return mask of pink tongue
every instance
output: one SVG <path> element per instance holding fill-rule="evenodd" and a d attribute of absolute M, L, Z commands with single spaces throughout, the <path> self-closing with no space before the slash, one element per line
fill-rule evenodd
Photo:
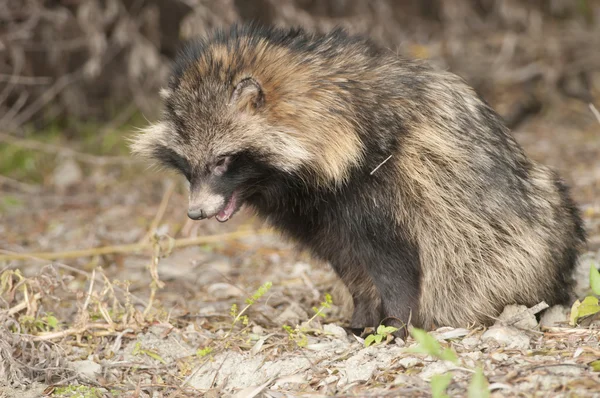
<path fill-rule="evenodd" d="M 231 216 L 235 210 L 236 208 L 237 197 L 235 191 L 224 208 L 216 215 L 216 219 L 220 222 L 224 222 L 228 220 Z"/>

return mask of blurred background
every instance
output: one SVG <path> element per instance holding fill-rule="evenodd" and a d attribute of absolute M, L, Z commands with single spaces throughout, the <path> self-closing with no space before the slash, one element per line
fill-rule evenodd
<path fill-rule="evenodd" d="M 0 309 L 9 309 L 9 320 L 28 333 L 40 332 L 25 322 L 53 314 L 63 331 L 79 321 L 87 306 L 80 304 L 91 281 L 97 280 L 94 305 L 103 306 L 109 291 L 137 307 L 120 327 L 137 331 L 159 318 L 185 329 L 191 318 L 204 343 L 228 326 L 231 304 L 241 302 L 266 281 L 273 282 L 272 295 L 259 311 L 250 313 L 253 324 L 281 331 L 281 324 L 293 325 L 309 318 L 311 310 L 336 283 L 332 271 L 260 229 L 250 213 L 243 211 L 224 225 L 211 220 L 194 223 L 187 218 L 187 193 L 181 177 L 151 169 L 130 156 L 126 139 L 160 115 L 159 88 L 166 84 L 171 60 L 183 40 L 235 22 L 254 21 L 285 26 L 299 25 L 314 31 L 326 31 L 337 25 L 368 36 L 391 50 L 428 60 L 463 77 L 500 113 L 530 156 L 558 170 L 571 187 L 585 219 L 592 256 L 600 246 L 600 74 L 600 0 L 93 0 L 0 0 L 0 277 Z M 29 365 L 11 380 L 50 380 L 49 363 L 37 349 L 15 351 L 15 357 Z M 327 322 L 347 322 L 349 311 L 335 305 L 327 314 Z M 21 348 L 19 340 L 0 326 L 0 340 Z M 124 280 L 121 290 L 99 289 L 110 281 Z M 33 294 L 32 303 L 17 287 L 26 284 Z M 174 244 L 174 251 L 156 245 L 157 240 Z M 343 296 L 334 294 L 334 304 L 344 304 Z M 99 280 L 100 271 L 110 279 Z M 30 279 L 22 280 L 16 269 Z M 88 319 L 101 319 L 96 312 Z"/>

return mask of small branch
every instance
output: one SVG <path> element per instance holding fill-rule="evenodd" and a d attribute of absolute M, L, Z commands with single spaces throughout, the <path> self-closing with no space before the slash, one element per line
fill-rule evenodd
<path fill-rule="evenodd" d="M 149 303 L 143 313 L 143 316 L 146 317 L 151 310 L 155 299 L 157 290 L 164 288 L 164 283 L 160 279 L 158 273 L 158 263 L 161 256 L 161 247 L 157 238 L 152 241 L 154 251 L 152 257 L 151 262 L 148 266 L 152 280 L 150 284 L 151 293 L 150 294 Z M 169 253 L 172 248 L 172 240 L 170 240 L 171 245 L 168 251 Z"/>
<path fill-rule="evenodd" d="M 175 183 L 171 182 L 167 188 L 166 192 L 164 194 L 154 219 L 151 224 L 147 233 L 139 242 L 141 244 L 150 240 L 155 231 L 158 227 L 166 211 L 167 206 L 172 195 L 175 189 Z"/>
<path fill-rule="evenodd" d="M 58 267 L 80 275 L 90 278 L 93 276 L 89 273 L 81 270 L 59 262 L 54 261 L 53 265 Z M 128 295 L 141 305 L 146 306 L 148 305 L 148 303 L 135 295 L 118 286 L 111 286 L 125 295 Z M 34 256 L 29 256 L 28 259 L 39 261 L 44 261 L 44 259 L 37 258 Z M 99 276 L 97 276 L 96 279 L 97 282 L 102 282 L 106 283 L 105 281 L 101 280 Z M 1 252 L 11 253 L 10 252 L 0 249 L 0 253 Z"/>
<path fill-rule="evenodd" d="M 25 104 L 29 96 L 28 92 L 21 92 L 18 99 L 16 100 L 14 104 L 0 119 L 0 125 L 4 126 L 10 123 L 10 122 L 18 113 Z"/>
<path fill-rule="evenodd" d="M 50 87 L 13 120 L 16 127 L 19 127 L 25 123 L 35 114 L 58 95 L 68 86 L 79 79 L 83 73 L 83 68 L 80 68 L 79 70 L 71 74 L 64 75 L 57 79 L 54 84 Z"/>
<path fill-rule="evenodd" d="M 374 169 L 370 172 L 370 175 L 372 175 L 384 164 L 393 156 L 391 155 L 384 160 Z"/>
<path fill-rule="evenodd" d="M 94 269 L 90 278 L 90 283 L 87 296 L 86 297 L 83 307 L 83 311 L 87 310 L 88 305 L 92 295 L 94 283 L 96 279 L 95 276 L 96 276 L 95 269 Z"/>
<path fill-rule="evenodd" d="M 517 323 L 525 318 L 530 315 L 534 315 L 548 308 L 550 306 L 546 302 L 542 301 L 534 306 L 515 315 L 504 322 L 507 326 L 513 325 Z"/>
<path fill-rule="evenodd" d="M 95 336 L 106 336 L 119 335 L 119 333 L 112 330 L 115 325 L 95 323 L 91 323 L 79 328 L 70 328 L 65 330 L 54 332 L 49 332 L 41 333 L 37 335 L 30 335 L 33 341 L 44 341 L 57 339 L 75 335 L 80 335 L 84 333 L 90 333 Z M 95 329 L 102 329 L 101 331 L 93 332 L 89 331 Z"/>
<path fill-rule="evenodd" d="M 545 333 L 545 335 L 550 336 L 569 336 L 588 337 L 591 335 L 600 336 L 600 330 L 596 329 L 576 328 L 554 327 L 548 327 L 542 326 L 541 328 Z"/>
<path fill-rule="evenodd" d="M 37 259 L 50 260 L 85 257 L 112 254 L 135 252 L 152 247 L 152 242 L 139 243 L 124 245 L 109 246 L 87 249 L 59 252 L 20 253 L 0 249 L 0 253 L 5 253 L 0 256 L 0 261 L 32 259 L 33 258 Z M 227 233 L 174 240 L 173 244 L 173 248 L 185 247 L 209 243 L 217 243 L 246 236 L 267 234 L 271 231 L 267 229 L 262 229 L 255 231 L 248 231 L 246 230 Z"/>
<path fill-rule="evenodd" d="M 11 316 L 27 308 L 29 304 L 28 300 L 26 300 L 22 302 L 9 309 L 7 313 L 10 317 Z M 41 293 L 36 293 L 32 298 L 32 300 L 39 300 L 41 297 Z"/>

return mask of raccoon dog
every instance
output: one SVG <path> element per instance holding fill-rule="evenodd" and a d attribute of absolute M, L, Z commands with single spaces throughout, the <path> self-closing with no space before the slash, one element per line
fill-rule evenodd
<path fill-rule="evenodd" d="M 564 183 L 554 172 L 528 158 L 495 112 L 459 77 L 418 61 L 405 58 L 338 29 L 322 36 L 297 29 L 267 28 L 250 25 L 234 27 L 188 43 L 177 57 L 169 85 L 161 92 L 165 105 L 164 118 L 133 138 L 132 151 L 180 171 L 190 182 L 188 217 L 195 219 L 215 218 L 224 223 L 245 203 L 289 238 L 330 264 L 352 294 L 354 309 L 350 327 L 361 328 L 382 323 L 400 326 L 410 323 L 428 329 L 438 326 L 464 327 L 489 323 L 508 304 L 534 305 L 543 300 L 552 305 L 569 303 L 576 257 L 586 241 L 581 219 Z"/>

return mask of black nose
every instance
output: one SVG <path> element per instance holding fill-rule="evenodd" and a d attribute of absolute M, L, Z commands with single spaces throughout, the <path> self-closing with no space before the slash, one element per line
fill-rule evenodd
<path fill-rule="evenodd" d="M 195 220 L 200 220 L 206 218 L 206 213 L 201 209 L 196 208 L 194 209 L 188 209 L 188 213 L 187 213 L 189 218 Z"/>

